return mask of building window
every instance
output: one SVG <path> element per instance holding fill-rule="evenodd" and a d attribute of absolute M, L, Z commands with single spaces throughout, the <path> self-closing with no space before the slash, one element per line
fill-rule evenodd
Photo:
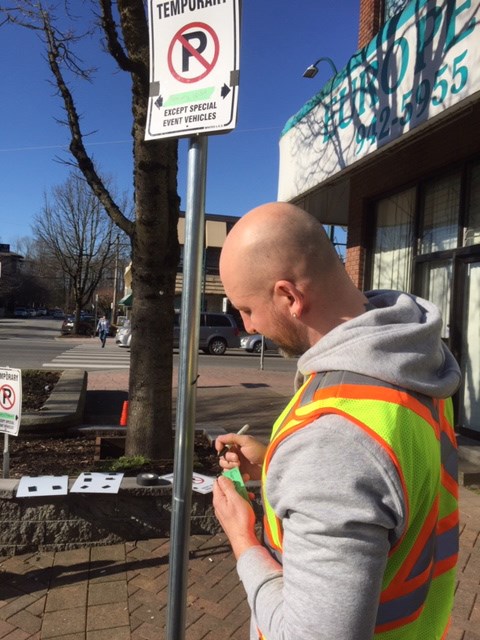
<path fill-rule="evenodd" d="M 219 247 L 210 246 L 205 248 L 205 263 L 204 267 L 206 272 L 210 275 L 219 275 L 219 265 L 221 250 Z"/>
<path fill-rule="evenodd" d="M 467 226 L 465 236 L 465 245 L 467 246 L 480 243 L 480 164 L 477 164 L 472 168 L 469 194 L 467 202 Z"/>
<path fill-rule="evenodd" d="M 377 202 L 375 242 L 373 254 L 372 289 L 389 289 L 410 291 L 412 256 L 414 241 L 415 189 L 409 189 Z"/>
<path fill-rule="evenodd" d="M 442 338 L 447 339 L 450 337 L 449 326 L 450 308 L 453 272 L 451 259 L 447 259 L 430 262 L 424 262 L 419 264 L 419 280 L 420 296 L 434 303 L 440 310 L 442 317 Z"/>
<path fill-rule="evenodd" d="M 384 0 L 384 22 L 385 22 L 404 9 L 410 0 Z"/>
<path fill-rule="evenodd" d="M 423 254 L 438 251 L 456 249 L 458 242 L 458 226 L 460 205 L 461 175 L 457 173 L 448 177 L 433 180 L 426 183 L 424 192 L 423 221 L 420 237 L 420 253 Z"/>

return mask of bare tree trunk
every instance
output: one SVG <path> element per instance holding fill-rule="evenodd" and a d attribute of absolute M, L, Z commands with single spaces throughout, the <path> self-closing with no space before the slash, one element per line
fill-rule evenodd
<path fill-rule="evenodd" d="M 145 141 L 144 136 L 147 113 L 148 79 L 147 74 L 132 74 L 132 110 L 134 114 L 134 172 L 136 219 L 133 237 L 132 276 L 133 305 L 131 358 L 129 388 L 129 414 L 126 444 L 126 455 L 133 455 L 147 451 L 153 459 L 173 457 L 172 406 L 173 328 L 175 283 L 179 254 L 177 230 L 179 207 L 179 198 L 177 194 L 177 140 Z M 148 69 L 148 41 L 147 25 L 137 0 L 120 0 L 118 4 L 125 44 L 133 62 L 141 61 L 141 68 Z"/>

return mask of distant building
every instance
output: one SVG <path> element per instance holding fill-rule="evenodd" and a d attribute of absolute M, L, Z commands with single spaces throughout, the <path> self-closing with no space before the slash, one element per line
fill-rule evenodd
<path fill-rule="evenodd" d="M 227 235 L 239 217 L 227 216 L 223 215 L 205 214 L 205 235 L 203 259 L 202 263 L 201 306 L 202 310 L 217 311 L 222 311 L 224 307 L 225 292 L 219 276 L 219 260 L 221 249 Z M 185 213 L 181 211 L 178 226 L 178 234 L 180 245 L 180 260 L 176 278 L 175 293 L 175 307 L 180 309 L 184 274 L 183 270 L 184 262 L 185 226 Z M 131 308 L 133 298 L 131 286 L 132 279 L 131 272 L 131 265 L 127 265 L 124 275 L 124 296 L 118 303 L 127 309 Z"/>
<path fill-rule="evenodd" d="M 223 300 L 225 293 L 219 274 L 219 263 L 220 253 L 227 235 L 239 218 L 235 217 L 209 214 L 205 214 L 205 237 L 203 258 L 201 304 L 202 310 L 215 311 L 222 311 Z M 180 308 L 180 304 L 183 285 L 183 274 L 185 234 L 185 213 L 181 211 L 178 226 L 178 232 L 181 254 L 180 262 L 176 280 L 175 292 L 176 296 L 175 308 Z"/>
<path fill-rule="evenodd" d="M 16 294 L 19 284 L 20 265 L 23 260 L 22 256 L 16 253 L 10 251 L 10 244 L 0 244 L 0 317 L 13 316 Z"/>

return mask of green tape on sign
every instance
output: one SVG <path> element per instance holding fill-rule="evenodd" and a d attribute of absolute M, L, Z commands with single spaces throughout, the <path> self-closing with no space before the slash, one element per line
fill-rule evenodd
<path fill-rule="evenodd" d="M 245 500 L 249 501 L 248 493 L 244 483 L 242 475 L 238 467 L 234 467 L 234 468 L 223 471 L 223 475 L 229 478 L 234 484 L 236 490 Z"/>
<path fill-rule="evenodd" d="M 188 103 L 208 100 L 212 95 L 214 91 L 214 87 L 209 87 L 201 89 L 195 90 L 188 92 L 184 92 L 171 95 L 163 104 L 164 107 L 170 107 Z"/>
<path fill-rule="evenodd" d="M 14 420 L 15 418 L 15 414 L 11 414 L 2 412 L 0 412 L 0 418 L 2 418 L 10 420 Z"/>

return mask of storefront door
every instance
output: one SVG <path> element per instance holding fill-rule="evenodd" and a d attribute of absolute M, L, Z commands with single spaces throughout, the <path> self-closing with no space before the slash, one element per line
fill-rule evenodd
<path fill-rule="evenodd" d="M 461 316 L 459 324 L 461 328 L 459 358 L 462 371 L 462 386 L 459 393 L 458 414 L 458 421 L 461 428 L 470 431 L 472 435 L 480 437 L 480 321 L 479 317 L 480 311 L 480 262 L 477 257 L 475 261 L 463 260 L 459 266 L 463 288 L 460 308 Z"/>
<path fill-rule="evenodd" d="M 463 251 L 463 255 L 458 255 L 454 258 L 445 258 L 417 263 L 417 279 L 418 293 L 436 304 L 441 311 L 443 319 L 442 338 L 447 346 L 454 352 L 460 365 L 462 373 L 462 384 L 455 397 L 456 423 L 459 429 L 467 435 L 480 439 L 480 264 L 480 257 L 476 248 Z M 454 260 L 456 276 L 453 270 Z M 452 325 L 456 329 L 451 331 Z"/>

